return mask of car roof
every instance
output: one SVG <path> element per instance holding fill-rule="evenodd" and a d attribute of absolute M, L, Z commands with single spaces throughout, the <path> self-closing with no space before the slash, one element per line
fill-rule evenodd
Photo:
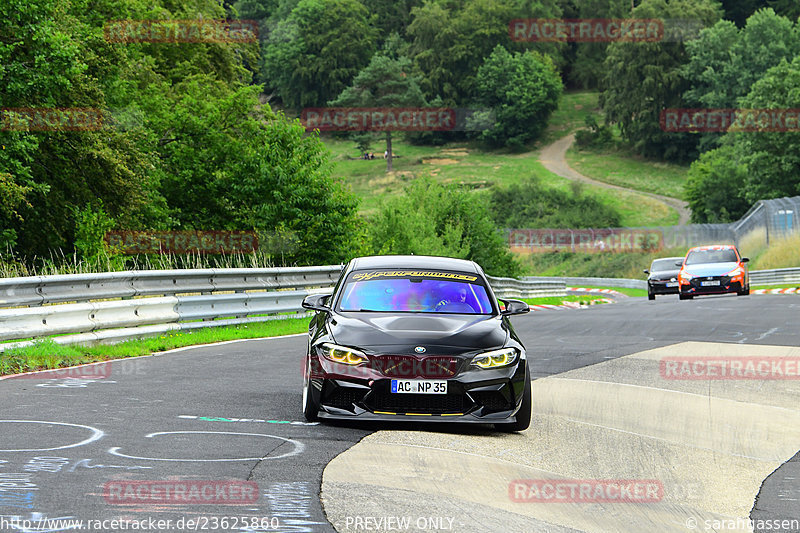
<path fill-rule="evenodd" d="M 678 260 L 682 260 L 685 258 L 682 256 L 678 256 L 674 257 L 671 257 L 657 258 L 653 260 L 653 262 L 657 261 Z"/>
<path fill-rule="evenodd" d="M 735 245 L 706 245 L 702 246 L 699 246 L 689 249 L 689 252 L 694 251 L 717 250 L 736 249 Z"/>
<path fill-rule="evenodd" d="M 481 269 L 475 262 L 467 260 L 443 257 L 414 255 L 385 255 L 381 256 L 369 256 L 356 258 L 351 261 L 349 269 L 354 270 L 379 269 L 386 268 L 412 268 L 417 269 L 422 268 L 431 269 L 452 270 L 466 272 L 482 273 Z"/>

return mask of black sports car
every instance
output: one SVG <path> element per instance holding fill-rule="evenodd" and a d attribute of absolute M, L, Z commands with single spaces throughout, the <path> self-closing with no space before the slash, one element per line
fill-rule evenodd
<path fill-rule="evenodd" d="M 302 306 L 317 311 L 310 324 L 308 349 L 304 362 L 303 412 L 307 420 L 341 419 L 447 421 L 495 424 L 497 429 L 520 432 L 529 426 L 531 413 L 531 387 L 525 349 L 512 328 L 508 316 L 529 312 L 529 306 L 520 300 L 502 300 L 505 308 L 501 310 L 481 268 L 474 262 L 450 258 L 417 256 L 377 256 L 353 259 L 345 268 L 332 294 L 307 296 Z"/>
<path fill-rule="evenodd" d="M 647 285 L 648 283 L 648 298 L 653 301 L 658 294 L 679 294 L 680 290 L 678 280 L 678 276 L 683 257 L 671 257 L 669 258 L 660 258 L 653 261 L 649 270 L 644 270 L 644 274 L 648 274 Z"/>

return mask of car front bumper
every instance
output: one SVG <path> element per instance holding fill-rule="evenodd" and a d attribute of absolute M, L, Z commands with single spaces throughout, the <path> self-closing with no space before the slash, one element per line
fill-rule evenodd
<path fill-rule="evenodd" d="M 487 370 L 470 367 L 467 359 L 459 361 L 458 370 L 452 377 L 436 376 L 387 376 L 382 372 L 369 368 L 341 368 L 345 365 L 333 363 L 319 356 L 312 355 L 310 389 L 320 407 L 318 417 L 326 419 L 349 419 L 391 421 L 410 421 L 476 423 L 503 423 L 516 421 L 514 416 L 521 404 L 527 376 L 527 360 L 522 358 L 508 367 Z M 391 393 L 391 379 L 426 379 L 447 381 L 447 394 L 427 394 Z"/>

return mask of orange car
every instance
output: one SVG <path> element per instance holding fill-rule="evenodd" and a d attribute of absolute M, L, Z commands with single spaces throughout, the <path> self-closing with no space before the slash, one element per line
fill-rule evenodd
<path fill-rule="evenodd" d="M 741 296 L 750 294 L 750 284 L 749 275 L 746 265 L 749 259 L 741 256 L 736 247 L 732 245 L 715 245 L 711 246 L 699 246 L 690 249 L 683 261 L 678 277 L 680 290 L 679 299 L 692 299 L 695 295 L 713 294 L 736 293 Z"/>

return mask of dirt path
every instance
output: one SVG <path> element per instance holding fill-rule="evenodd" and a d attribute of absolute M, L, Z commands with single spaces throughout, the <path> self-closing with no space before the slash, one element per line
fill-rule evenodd
<path fill-rule="evenodd" d="M 574 134 L 570 134 L 542 148 L 539 160 L 548 170 L 562 177 L 572 180 L 582 182 L 604 188 L 620 190 L 650 197 L 677 211 L 679 215 L 679 225 L 686 225 L 690 218 L 690 212 L 686 203 L 681 200 L 661 195 L 631 189 L 599 181 L 586 177 L 570 167 L 566 160 L 565 154 L 575 140 Z"/>

